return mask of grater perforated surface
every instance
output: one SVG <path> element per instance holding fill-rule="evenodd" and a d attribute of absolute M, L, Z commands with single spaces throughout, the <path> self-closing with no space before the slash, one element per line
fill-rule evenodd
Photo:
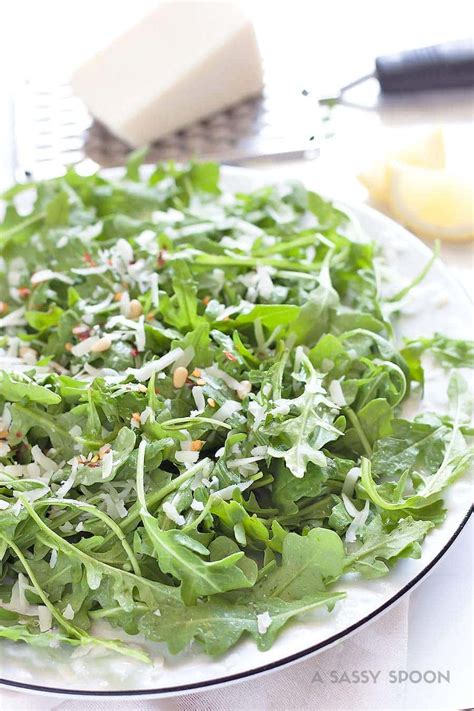
<path fill-rule="evenodd" d="M 319 139 L 313 135 L 320 119 L 299 89 L 284 95 L 267 89 L 263 95 L 248 99 L 232 107 L 193 124 L 153 144 L 147 157 L 150 162 L 166 159 L 185 160 L 193 157 L 235 163 L 249 159 L 265 157 L 290 157 L 315 156 Z M 14 99 L 14 118 L 17 179 L 24 179 L 25 175 L 39 179 L 60 174 L 66 165 L 80 166 L 86 171 L 97 166 L 109 167 L 123 164 L 130 148 L 90 116 L 81 100 L 74 96 L 70 86 L 63 82 L 44 84 L 28 81 L 21 86 Z"/>

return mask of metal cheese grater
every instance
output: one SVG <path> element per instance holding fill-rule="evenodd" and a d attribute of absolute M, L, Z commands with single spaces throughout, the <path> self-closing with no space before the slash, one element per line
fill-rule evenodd
<path fill-rule="evenodd" d="M 264 94 L 236 105 L 160 140 L 151 146 L 147 159 L 151 162 L 164 159 L 186 160 L 193 157 L 234 164 L 253 159 L 315 157 L 318 153 L 318 145 L 331 134 L 326 120 L 331 104 L 344 102 L 345 92 L 369 79 L 378 81 L 382 95 L 408 95 L 415 91 L 438 89 L 469 88 L 474 87 L 474 45 L 472 39 L 444 43 L 376 58 L 374 72 L 354 80 L 324 98 L 317 91 L 314 98 L 296 88 L 284 91 L 279 84 L 267 83 Z M 73 95 L 70 86 L 65 82 L 45 85 L 30 81 L 23 85 L 14 100 L 16 165 L 17 179 L 24 180 L 26 176 L 44 178 L 60 174 L 66 165 L 75 165 L 86 171 L 99 166 L 108 167 L 123 165 L 130 149 L 90 116 L 81 101 Z"/>
<path fill-rule="evenodd" d="M 192 158 L 220 161 L 232 164 L 256 158 L 270 157 L 274 159 L 283 156 L 287 158 L 315 157 L 319 140 L 314 131 L 323 125 L 317 113 L 324 110 L 308 100 L 303 93 L 295 89 L 292 95 L 281 95 L 267 88 L 263 95 L 249 99 L 190 126 L 154 143 L 147 157 L 150 162 L 166 159 L 184 160 Z M 73 95 L 71 87 L 65 82 L 46 86 L 28 80 L 20 89 L 14 99 L 14 119 L 17 180 L 24 180 L 25 176 L 37 179 L 55 176 L 61 173 L 66 165 L 74 165 L 86 171 L 98 166 L 105 167 L 123 165 L 130 148 L 89 115 L 83 103 Z"/>

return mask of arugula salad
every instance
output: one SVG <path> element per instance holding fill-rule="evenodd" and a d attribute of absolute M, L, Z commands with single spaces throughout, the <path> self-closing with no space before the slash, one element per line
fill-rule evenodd
<path fill-rule="evenodd" d="M 232 195 L 221 191 L 217 164 L 159 164 L 143 179 L 142 153 L 135 153 L 120 180 L 68 171 L 64 177 L 11 188 L 3 197 L 5 211 L 0 236 L 0 637 L 44 647 L 100 645 L 147 662 L 147 654 L 133 639 L 163 642 L 175 654 L 194 643 L 211 655 L 223 654 L 245 634 L 265 651 L 288 620 L 319 607 L 343 606 L 347 575 L 370 579 L 386 575 L 399 558 L 421 556 L 423 538 L 444 519 L 443 490 L 468 470 L 472 461 L 467 387 L 458 368 L 474 366 L 474 343 L 436 335 L 406 342 L 395 334 L 397 315 L 410 289 L 424 277 L 431 263 L 403 290 L 384 297 L 383 257 L 372 241 L 354 237 L 353 220 L 332 204 L 295 182 Z M 423 355 L 427 352 L 449 371 L 449 410 L 404 419 L 402 407 L 408 396 L 423 400 Z M 117 636 L 96 633 L 98 622 L 117 628 Z"/>

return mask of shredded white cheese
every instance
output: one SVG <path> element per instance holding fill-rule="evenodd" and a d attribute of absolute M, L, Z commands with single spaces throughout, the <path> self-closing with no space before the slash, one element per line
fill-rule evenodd
<path fill-rule="evenodd" d="M 163 502 L 162 508 L 167 517 L 176 524 L 181 526 L 185 524 L 185 518 L 179 513 L 174 505 L 170 502 Z"/>
<path fill-rule="evenodd" d="M 272 619 L 268 611 L 266 611 L 260 614 L 257 614 L 257 627 L 259 634 L 265 634 L 269 628 L 272 622 Z"/>
<path fill-rule="evenodd" d="M 157 373 L 163 370 L 176 361 L 183 352 L 183 349 L 178 347 L 172 350 L 160 358 L 146 363 L 143 367 L 136 369 L 132 368 L 128 368 L 126 372 L 127 375 L 132 375 L 140 382 L 148 381 L 154 373 Z"/>
<path fill-rule="evenodd" d="M 204 503 L 195 499 L 191 502 L 190 508 L 194 510 L 195 511 L 200 512 L 204 510 Z"/>
<path fill-rule="evenodd" d="M 345 537 L 346 542 L 351 543 L 356 541 L 357 532 L 360 527 L 364 526 L 366 522 L 369 515 L 370 502 L 367 499 L 361 511 L 357 511 L 357 513 L 354 517 L 351 523 L 346 532 Z"/>
<path fill-rule="evenodd" d="M 249 487 L 252 483 L 252 481 L 237 484 L 233 484 L 219 490 L 213 492 L 213 496 L 217 496 L 225 501 L 232 499 L 233 494 L 236 489 L 243 491 Z M 217 479 L 217 477 L 213 477 L 213 479 Z M 212 485 L 212 479 L 210 483 Z"/>
<path fill-rule="evenodd" d="M 257 429 L 262 423 L 265 420 L 266 414 L 265 408 L 253 399 L 248 405 L 248 411 L 254 417 L 253 429 Z"/>
<path fill-rule="evenodd" d="M 23 318 L 25 311 L 25 307 L 21 307 L 0 318 L 0 328 L 4 328 L 14 326 L 26 325 L 27 321 Z"/>
<path fill-rule="evenodd" d="M 110 448 L 102 458 L 102 478 L 104 479 L 108 477 L 112 473 L 113 467 L 113 450 Z"/>
<path fill-rule="evenodd" d="M 344 407 L 347 403 L 345 399 L 341 384 L 338 380 L 332 380 L 329 385 L 329 393 L 331 398 L 335 405 L 339 407 Z"/>
<path fill-rule="evenodd" d="M 130 313 L 130 297 L 128 291 L 124 291 L 121 296 L 119 304 L 121 315 L 128 319 Z"/>
<path fill-rule="evenodd" d="M 352 467 L 347 473 L 342 489 L 342 493 L 348 497 L 352 497 L 356 484 L 361 472 L 360 467 Z"/>
<path fill-rule="evenodd" d="M 242 404 L 232 400 L 225 403 L 212 415 L 212 419 L 220 421 L 225 421 L 234 414 L 242 409 Z"/>
<path fill-rule="evenodd" d="M 49 562 L 50 568 L 54 568 L 56 565 L 58 557 L 58 550 L 54 547 L 51 551 L 50 560 Z"/>
<path fill-rule="evenodd" d="M 58 272 L 55 272 L 49 269 L 45 269 L 34 273 L 31 277 L 31 284 L 34 285 L 55 279 L 64 283 L 71 285 L 74 283 L 74 280 L 66 275 Z"/>
<path fill-rule="evenodd" d="M 151 300 L 153 308 L 158 308 L 159 304 L 159 291 L 158 286 L 159 280 L 158 273 L 153 272 L 150 277 Z"/>
<path fill-rule="evenodd" d="M 64 498 L 64 497 L 74 485 L 78 467 L 78 461 L 76 457 L 68 462 L 71 466 L 71 471 L 69 476 L 61 485 L 55 495 L 59 498 Z"/>
<path fill-rule="evenodd" d="M 181 463 L 187 466 L 194 464 L 198 461 L 199 457 L 199 451 L 182 450 L 175 453 L 175 458 L 178 463 Z"/>
<path fill-rule="evenodd" d="M 154 414 L 152 409 L 150 406 L 146 406 L 145 408 L 140 415 L 140 421 L 143 426 L 148 420 L 153 420 L 153 416 Z"/>
<path fill-rule="evenodd" d="M 190 414 L 192 418 L 193 417 L 197 416 L 205 410 L 206 404 L 202 386 L 194 386 L 192 389 L 192 395 L 194 399 L 197 409 L 192 411 Z"/>
<path fill-rule="evenodd" d="M 45 632 L 52 628 L 52 614 L 50 610 L 45 606 L 39 605 L 37 609 L 38 611 L 39 626 L 41 632 Z"/>
<path fill-rule="evenodd" d="M 91 352 L 93 347 L 99 340 L 99 336 L 94 335 L 87 338 L 81 341 L 77 344 L 72 347 L 71 351 L 74 356 L 79 357 L 87 354 Z"/>
<path fill-rule="evenodd" d="M 349 516 L 354 517 L 359 513 L 359 511 L 345 493 L 342 493 L 342 499 L 346 510 L 349 515 Z"/>
<path fill-rule="evenodd" d="M 145 349 L 146 339 L 146 335 L 144 327 L 144 314 L 138 318 L 136 331 L 135 335 L 136 347 L 139 352 L 143 352 Z"/>
<path fill-rule="evenodd" d="M 75 614 L 73 609 L 70 603 L 68 603 L 63 611 L 63 617 L 67 620 L 71 620 L 73 619 Z"/>
<path fill-rule="evenodd" d="M 34 445 L 31 450 L 31 453 L 34 461 L 45 471 L 51 474 L 57 471 L 59 467 L 58 466 L 55 461 L 46 456 L 42 451 L 38 445 Z"/>

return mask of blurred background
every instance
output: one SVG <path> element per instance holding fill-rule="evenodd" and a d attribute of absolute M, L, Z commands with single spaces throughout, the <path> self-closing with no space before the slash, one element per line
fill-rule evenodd
<path fill-rule="evenodd" d="M 246 11 L 255 28 L 263 62 L 266 104 L 245 155 L 237 158 L 230 144 L 227 153 L 225 143 L 209 154 L 209 143 L 193 142 L 192 153 L 229 162 L 250 163 L 278 175 L 298 176 L 326 194 L 352 201 L 367 200 L 368 193 L 355 176 L 395 142 L 412 141 L 434 126 L 443 126 L 449 171 L 471 177 L 474 154 L 473 89 L 435 91 L 396 96 L 380 96 L 377 82 L 372 79 L 348 92 L 343 102 L 329 113 L 318 106 L 318 96 L 333 95 L 341 86 L 373 71 L 375 56 L 469 36 L 474 25 L 474 6 L 471 0 L 452 0 L 448 3 L 430 0 L 401 0 L 394 2 L 375 0 L 332 0 L 324 3 L 317 0 L 233 0 Z M 24 176 L 25 171 L 55 175 L 62 162 L 93 158 L 96 163 L 113 165 L 123 161 L 124 147 L 110 141 L 104 153 L 104 134 L 94 128 L 85 152 L 80 132 L 90 120 L 79 103 L 74 109 L 71 134 L 66 141 L 57 139 L 58 107 L 51 98 L 58 87 L 66 85 L 75 68 L 157 6 L 157 0 L 81 0 L 3 0 L 0 7 L 0 187 Z M 453 244 L 447 240 L 442 251 L 467 287 L 471 288 L 472 244 Z M 43 115 L 52 115 L 52 122 L 43 124 L 38 138 L 37 87 L 44 91 Z M 168 143 L 166 156 L 181 158 L 177 143 Z M 263 152 L 289 154 L 258 161 L 254 160 Z M 303 160 L 303 149 L 313 148 L 312 160 Z"/>

